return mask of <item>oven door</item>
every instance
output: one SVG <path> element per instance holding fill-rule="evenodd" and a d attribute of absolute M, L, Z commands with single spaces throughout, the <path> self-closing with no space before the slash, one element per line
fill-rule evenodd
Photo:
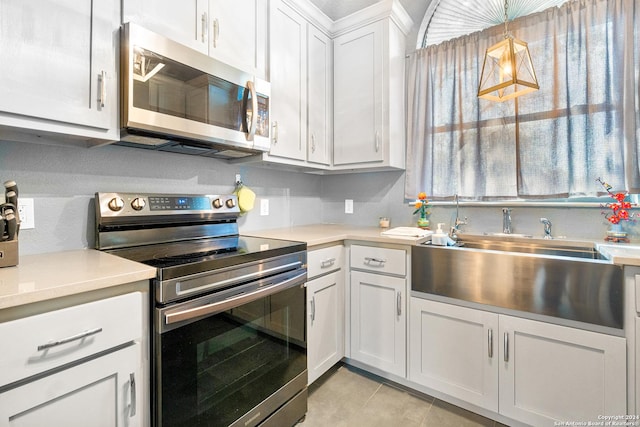
<path fill-rule="evenodd" d="M 281 274 L 273 277 L 166 308 L 156 309 L 156 331 L 154 335 L 155 369 L 155 426 L 255 426 L 307 388 L 305 320 L 305 292 L 306 270 Z M 302 417 L 306 411 L 306 398 L 303 409 L 298 418 Z"/>

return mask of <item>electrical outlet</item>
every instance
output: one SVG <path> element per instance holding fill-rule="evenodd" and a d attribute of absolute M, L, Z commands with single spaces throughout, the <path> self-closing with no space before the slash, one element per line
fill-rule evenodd
<path fill-rule="evenodd" d="M 268 216 L 269 214 L 269 200 L 267 199 L 261 199 L 260 204 L 260 215 L 263 216 Z"/>
<path fill-rule="evenodd" d="M 20 220 L 20 230 L 29 229 L 35 229 L 34 206 L 34 199 L 30 198 L 18 198 L 18 212 Z"/>
<path fill-rule="evenodd" d="M 348 214 L 353 214 L 354 210 L 353 201 L 352 199 L 345 199 L 345 213 Z"/>

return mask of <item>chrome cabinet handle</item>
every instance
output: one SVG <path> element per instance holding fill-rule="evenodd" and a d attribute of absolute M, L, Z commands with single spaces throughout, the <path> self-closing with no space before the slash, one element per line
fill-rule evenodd
<path fill-rule="evenodd" d="M 386 262 L 386 260 L 372 257 L 365 257 L 365 264 L 375 263 L 379 264 L 382 268 Z"/>
<path fill-rule="evenodd" d="M 315 315 L 316 311 L 315 306 L 315 296 L 313 296 L 311 300 L 311 320 L 314 321 L 315 319 Z"/>
<path fill-rule="evenodd" d="M 505 332 L 504 335 L 504 361 L 507 362 L 509 361 L 509 337 L 508 332 Z"/>
<path fill-rule="evenodd" d="M 493 356 L 493 342 L 492 329 L 488 329 L 488 357 L 491 359 Z"/>
<path fill-rule="evenodd" d="M 278 143 L 278 125 L 277 121 L 274 121 L 272 125 L 273 143 L 276 144 Z"/>
<path fill-rule="evenodd" d="M 204 12 L 201 17 L 201 43 L 205 43 L 206 33 L 207 27 L 208 29 L 207 21 L 208 21 L 206 12 Z"/>
<path fill-rule="evenodd" d="M 106 71 L 102 70 L 98 78 L 99 80 L 100 93 L 100 97 L 98 101 L 100 108 L 104 108 L 105 107 L 107 94 L 106 93 L 106 84 L 107 76 Z"/>
<path fill-rule="evenodd" d="M 335 258 L 327 258 L 329 259 L 322 260 L 321 263 L 321 268 L 325 268 L 330 267 L 334 265 L 336 260 Z"/>
<path fill-rule="evenodd" d="M 136 416 L 137 404 L 136 384 L 135 377 L 135 373 L 130 373 L 130 398 L 131 396 L 130 411 L 129 416 L 132 417 Z"/>
<path fill-rule="evenodd" d="M 397 316 L 401 316 L 402 312 L 402 296 L 400 291 L 398 291 L 397 294 Z"/>
<path fill-rule="evenodd" d="M 311 137 L 311 147 L 312 153 L 314 153 L 316 149 L 315 138 L 315 136 L 312 132 Z"/>
<path fill-rule="evenodd" d="M 376 131 L 375 134 L 375 151 L 379 153 L 380 145 L 379 131 Z"/>
<path fill-rule="evenodd" d="M 219 22 L 217 18 L 214 18 L 213 23 L 213 47 L 215 48 L 217 47 L 217 43 L 219 36 Z"/>
<path fill-rule="evenodd" d="M 94 329 L 88 330 L 78 334 L 59 340 L 51 342 L 41 345 L 37 346 L 37 351 L 40 351 L 48 349 L 75 341 L 80 340 L 99 333 L 104 329 L 100 328 L 96 328 Z"/>

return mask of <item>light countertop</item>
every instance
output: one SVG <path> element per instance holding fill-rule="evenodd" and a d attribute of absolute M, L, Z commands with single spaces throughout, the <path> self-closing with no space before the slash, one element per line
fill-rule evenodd
<path fill-rule="evenodd" d="M 148 266 L 96 250 L 79 250 L 20 256 L 19 266 L 0 268 L 0 310 L 82 294 L 151 279 L 156 276 L 156 269 Z M 346 240 L 407 245 L 419 244 L 429 238 L 386 236 L 380 233 L 386 230 L 376 227 L 364 227 L 335 224 L 315 224 L 249 232 L 241 234 L 262 237 L 306 242 L 309 249 L 333 243 L 340 243 Z M 640 266 L 640 245 L 620 244 L 613 244 L 594 242 L 598 249 L 615 264 L 635 266 Z"/>
<path fill-rule="evenodd" d="M 96 250 L 89 249 L 20 256 L 19 266 L 0 268 L 0 310 L 4 309 L 107 288 L 143 280 L 148 280 L 156 276 L 156 269 L 148 266 Z"/>
<path fill-rule="evenodd" d="M 315 224 L 274 229 L 255 231 L 240 233 L 244 235 L 288 240 L 306 242 L 309 249 L 313 249 L 313 247 L 348 240 L 357 240 L 384 243 L 411 245 L 423 242 L 428 238 L 392 236 L 387 236 L 380 234 L 387 229 L 375 227 L 365 227 L 349 225 L 333 224 Z"/>
<path fill-rule="evenodd" d="M 387 243 L 411 245 L 422 243 L 428 238 L 406 238 L 385 236 L 380 233 L 386 229 L 375 227 L 364 227 L 336 224 L 314 224 L 248 232 L 242 234 L 269 238 L 282 239 L 306 242 L 309 249 L 313 249 L 313 247 L 332 243 L 336 243 L 346 240 L 358 240 L 382 243 Z M 593 241 L 588 241 L 613 263 L 619 265 L 640 266 L 640 245 L 620 243 L 616 244 Z M 585 240 L 565 239 L 553 240 L 558 246 L 573 245 L 576 241 L 585 242 Z"/>

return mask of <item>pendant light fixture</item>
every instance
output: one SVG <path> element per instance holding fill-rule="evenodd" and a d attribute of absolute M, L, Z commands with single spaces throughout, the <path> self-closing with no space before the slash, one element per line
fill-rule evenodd
<path fill-rule="evenodd" d="M 485 54 L 478 93 L 478 97 L 498 102 L 502 102 L 539 89 L 538 83 L 529 52 L 527 43 L 514 38 L 508 31 L 508 0 L 504 1 L 504 40 L 488 48 Z"/>

